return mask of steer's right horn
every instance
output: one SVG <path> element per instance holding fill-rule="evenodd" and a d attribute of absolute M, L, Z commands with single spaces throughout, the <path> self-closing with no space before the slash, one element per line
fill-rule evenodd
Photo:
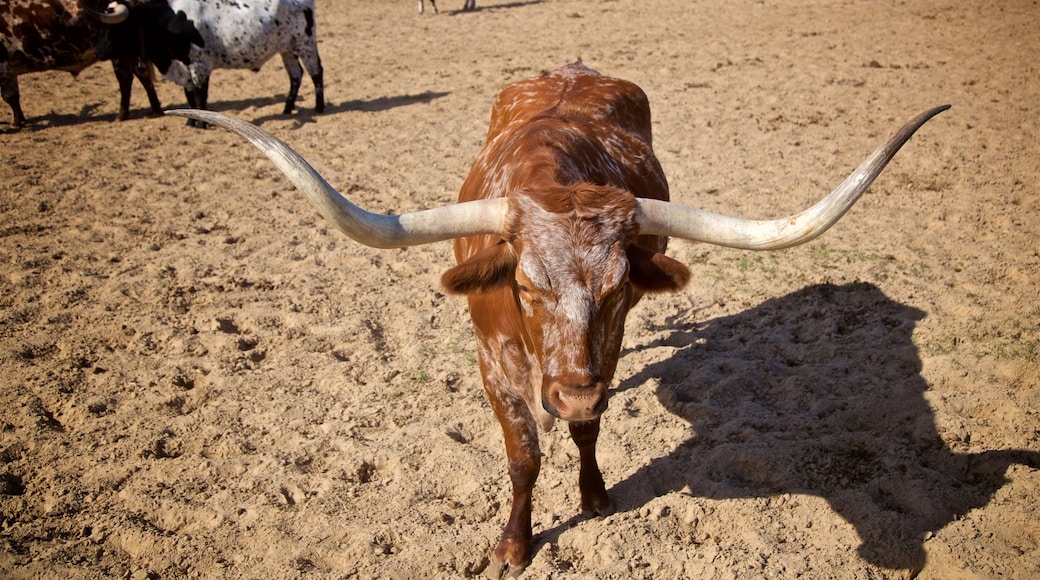
<path fill-rule="evenodd" d="M 753 220 L 717 214 L 674 203 L 648 199 L 638 199 L 639 208 L 637 216 L 641 234 L 670 236 L 747 250 L 776 250 L 803 244 L 822 234 L 841 218 L 862 195 L 897 152 L 924 123 L 950 106 L 944 105 L 922 112 L 898 130 L 866 159 L 859 167 L 828 195 L 809 208 L 797 214 L 776 220 Z"/>
<path fill-rule="evenodd" d="M 422 211 L 397 215 L 387 215 L 368 212 L 352 203 L 337 191 L 301 156 L 285 143 L 253 124 L 215 112 L 191 109 L 172 109 L 165 114 L 185 117 L 214 124 L 236 133 L 265 153 L 268 157 L 308 199 L 321 215 L 357 242 L 376 248 L 393 248 L 418 245 L 472 235 L 504 233 L 509 202 L 503 198 L 459 203 Z"/>

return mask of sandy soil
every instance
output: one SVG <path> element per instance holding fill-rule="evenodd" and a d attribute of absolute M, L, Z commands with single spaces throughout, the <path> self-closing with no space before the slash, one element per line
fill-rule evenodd
<path fill-rule="evenodd" d="M 260 71 L 217 71 L 209 94 L 213 108 L 255 122 L 289 142 L 353 200 L 381 211 L 405 211 L 451 202 L 484 138 L 492 99 L 505 84 L 575 60 L 643 86 L 654 108 L 655 146 L 677 201 L 720 212 L 768 218 L 801 209 L 834 186 L 893 129 L 919 111 L 945 102 L 954 105 L 915 136 L 856 208 L 820 240 L 792 250 L 762 255 L 673 241 L 670 254 L 690 265 L 696 280 L 681 294 L 648 299 L 633 310 L 600 446 L 601 461 L 618 513 L 589 521 L 577 515 L 576 452 L 563 429 L 547 434 L 534 514 L 537 548 L 529 578 L 1028 578 L 1040 571 L 1040 293 L 1038 4 L 1035 0 L 721 1 L 480 0 L 478 12 L 460 13 L 461 0 L 441 0 L 441 15 L 416 15 L 414 2 L 318 0 L 329 108 L 313 116 L 313 89 L 305 79 L 297 116 L 280 114 L 288 83 L 277 58 Z M 258 152 L 225 131 L 188 129 L 180 118 L 150 118 L 138 84 L 131 121 L 114 124 L 118 91 L 109 66 L 95 66 L 78 77 L 42 73 L 21 78 L 28 128 L 10 132 L 4 107 L 0 129 L 0 576 L 12 578 L 459 578 L 481 573 L 507 514 L 509 495 L 500 432 L 483 395 L 464 301 L 443 294 L 438 277 L 452 261 L 450 243 L 393 251 L 368 250 L 331 230 Z M 183 106 L 180 88 L 165 81 L 158 86 L 165 106 Z"/>

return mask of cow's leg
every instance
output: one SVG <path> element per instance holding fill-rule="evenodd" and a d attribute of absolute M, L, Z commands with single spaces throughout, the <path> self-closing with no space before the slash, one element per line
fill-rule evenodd
<path fill-rule="evenodd" d="M 126 58 L 118 58 L 112 60 L 113 69 L 118 83 L 120 95 L 120 100 L 119 109 L 116 117 L 116 121 L 123 121 L 128 118 L 131 100 L 132 86 L 134 75 L 132 59 Z"/>
<path fill-rule="evenodd" d="M 323 82 L 323 68 L 316 44 L 312 44 L 304 47 L 299 54 L 299 58 L 311 79 L 313 83 L 315 92 L 315 112 L 320 113 L 324 112 L 325 104 Z M 298 70 L 299 65 L 297 62 L 296 66 Z M 287 57 L 283 54 L 283 60 Z M 298 75 L 302 78 L 302 72 Z M 289 70 L 288 64 L 285 69 Z M 294 61 L 297 57 L 293 57 Z"/>
<path fill-rule="evenodd" d="M 323 70 L 319 59 L 318 64 L 317 72 L 310 74 L 315 88 L 315 113 L 323 113 L 325 108 L 325 103 L 323 83 Z"/>
<path fill-rule="evenodd" d="M 199 92 L 194 87 L 184 86 L 184 99 L 187 100 L 189 109 L 199 109 L 199 100 L 195 94 Z M 190 117 L 186 124 L 189 127 L 201 127 L 197 121 Z"/>
<path fill-rule="evenodd" d="M 157 115 L 162 113 L 161 105 L 154 87 L 153 75 L 151 73 L 151 64 L 146 60 L 139 58 L 119 58 L 112 61 L 113 67 L 120 88 L 120 105 L 116 120 L 121 121 L 128 119 L 131 101 L 133 77 L 138 78 L 146 91 L 153 113 Z"/>
<path fill-rule="evenodd" d="M 197 94 L 198 108 L 202 110 L 206 110 L 208 106 L 208 100 L 209 78 L 207 77 L 200 82 L 198 87 Z"/>
<path fill-rule="evenodd" d="M 295 53 L 287 52 L 283 52 L 281 55 L 284 66 L 289 76 L 290 82 L 290 87 L 283 112 L 283 114 L 290 114 L 294 108 L 300 86 L 302 81 L 303 69 Z"/>
<path fill-rule="evenodd" d="M 304 65 L 314 85 L 315 95 L 315 113 L 324 113 L 325 103 L 323 84 L 323 67 L 315 46 L 314 51 L 305 51 L 301 56 Z"/>
<path fill-rule="evenodd" d="M 189 107 L 194 109 L 205 110 L 207 106 L 208 96 L 208 78 L 197 86 L 186 86 L 184 90 Z M 191 127 L 200 128 L 204 129 L 208 126 L 205 122 L 189 119 L 187 125 Z"/>
<path fill-rule="evenodd" d="M 12 76 L 0 79 L 0 93 L 3 99 L 12 108 L 13 119 L 11 123 L 12 127 L 19 128 L 25 125 L 25 118 L 20 103 L 20 95 L 17 77 Z"/>
<path fill-rule="evenodd" d="M 154 84 L 154 77 L 152 65 L 150 62 L 142 58 L 134 58 L 133 73 L 140 82 L 146 91 L 150 106 L 154 115 L 162 115 L 162 108 Z"/>
<path fill-rule="evenodd" d="M 512 505 L 510 515 L 494 553 L 495 561 L 492 576 L 521 571 L 530 562 L 532 547 L 532 531 L 531 527 L 534 487 L 540 471 L 541 459 L 537 429 L 526 402 L 519 397 L 503 395 L 488 388 L 491 403 L 502 428 L 508 461 L 508 470 L 512 486 Z"/>
<path fill-rule="evenodd" d="M 596 515 L 605 516 L 614 513 L 614 507 L 606 491 L 605 485 L 596 458 L 596 444 L 600 430 L 600 418 L 591 421 L 569 423 L 569 430 L 572 438 L 578 448 L 580 460 L 579 479 L 579 487 L 581 498 L 581 511 L 588 516 Z"/>

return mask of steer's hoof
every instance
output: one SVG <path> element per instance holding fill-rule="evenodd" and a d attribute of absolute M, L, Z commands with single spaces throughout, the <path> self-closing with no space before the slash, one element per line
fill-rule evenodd
<path fill-rule="evenodd" d="M 602 517 L 606 517 L 614 514 L 616 510 L 612 504 L 608 504 L 605 506 L 588 509 L 582 509 L 582 515 L 587 518 Z"/>
<path fill-rule="evenodd" d="M 519 538 L 502 537 L 492 556 L 491 562 L 485 572 L 491 579 L 498 580 L 505 578 L 516 578 L 526 569 L 532 557 L 530 536 Z"/>
<path fill-rule="evenodd" d="M 492 561 L 486 569 L 485 572 L 486 577 L 492 580 L 501 580 L 507 578 L 518 578 L 526 568 L 528 563 L 518 565 L 511 565 L 505 562 L 501 562 L 496 559 L 492 559 Z"/>
<path fill-rule="evenodd" d="M 601 494 L 591 494 L 587 497 L 583 497 L 581 503 L 581 511 L 583 516 L 588 517 L 605 517 L 614 514 L 616 510 L 609 496 L 605 492 Z"/>

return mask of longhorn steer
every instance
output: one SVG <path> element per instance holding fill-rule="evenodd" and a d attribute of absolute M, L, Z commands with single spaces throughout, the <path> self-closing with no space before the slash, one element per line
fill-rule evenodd
<path fill-rule="evenodd" d="M 531 556 L 532 491 L 540 468 L 538 429 L 550 429 L 556 418 L 566 420 L 580 454 L 579 483 L 582 512 L 605 515 L 614 511 L 596 460 L 595 447 L 628 311 L 645 293 L 679 290 L 689 281 L 688 268 L 663 254 L 669 236 L 745 249 L 772 250 L 804 243 L 823 233 L 850 208 L 910 136 L 945 105 L 921 114 L 899 130 L 827 197 L 799 214 L 773 221 L 756 221 L 718 215 L 668 202 L 668 184 L 651 148 L 650 108 L 644 92 L 632 83 L 602 76 L 578 62 L 507 87 L 495 101 L 486 143 L 464 183 L 457 204 L 416 213 L 389 216 L 365 212 L 340 195 L 288 146 L 253 125 L 213 113 L 178 111 L 171 113 L 211 122 L 236 132 L 264 151 L 324 215 L 355 240 L 373 247 L 398 247 L 454 238 L 457 264 L 441 278 L 449 292 L 467 294 L 485 389 L 503 431 L 513 494 L 512 512 L 493 555 L 499 572 L 525 567 Z"/>
<path fill-rule="evenodd" d="M 170 13 L 182 11 L 197 29 L 203 42 L 192 45 L 186 60 L 177 54 L 167 55 L 175 61 L 163 76 L 184 87 L 189 107 L 200 109 L 207 108 L 210 75 L 217 68 L 244 68 L 256 71 L 275 54 L 280 54 L 290 80 L 290 86 L 283 113 L 290 114 L 295 106 L 305 67 L 315 85 L 315 112 L 324 112 L 323 69 L 317 47 L 314 0 L 251 0 L 247 2 L 237 2 L 210 0 L 169 0 L 169 9 L 156 16 L 168 18 Z M 146 37 L 145 41 L 149 54 L 160 52 L 168 46 L 168 40 Z M 190 121 L 191 125 L 204 126 Z"/>
<path fill-rule="evenodd" d="M 128 17 L 127 6 L 113 4 L 111 13 L 107 7 L 90 8 L 75 0 L 9 0 L 0 4 L 0 78 L 0 91 L 13 112 L 12 127 L 22 127 L 26 121 L 21 105 L 18 78 L 22 74 L 56 70 L 67 71 L 75 75 L 99 60 L 96 49 L 104 25 L 116 27 Z M 150 68 L 138 52 L 110 54 L 119 85 L 121 97 L 117 120 L 124 120 L 128 117 L 133 77 L 137 77 L 146 90 L 152 111 L 158 115 L 162 110 L 154 86 Z"/>

